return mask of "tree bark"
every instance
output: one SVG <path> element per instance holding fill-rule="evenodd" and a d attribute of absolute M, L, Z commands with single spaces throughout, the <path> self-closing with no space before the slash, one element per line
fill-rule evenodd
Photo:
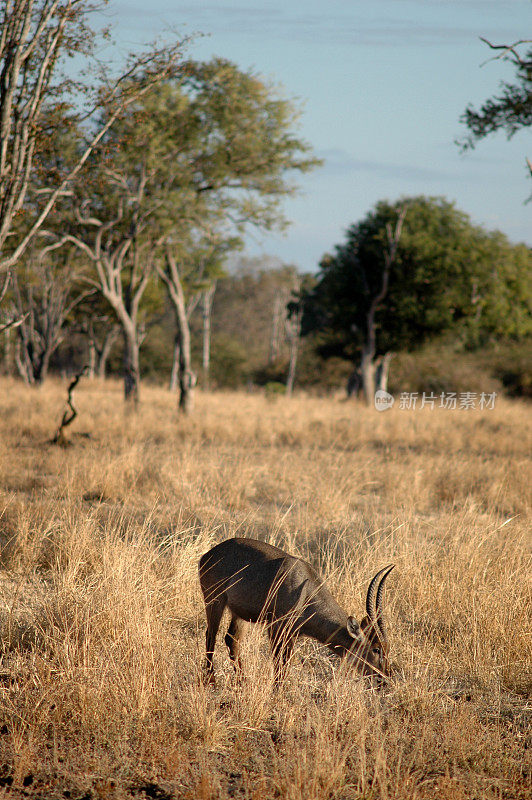
<path fill-rule="evenodd" d="M 25 384 L 29 387 L 33 381 L 33 375 L 31 369 L 31 363 L 27 356 L 23 343 L 18 336 L 15 343 L 15 363 L 20 376 Z"/>
<path fill-rule="evenodd" d="M 302 313 L 301 308 L 298 308 L 287 322 L 287 330 L 289 342 L 289 365 L 286 386 L 286 395 L 291 396 L 294 387 L 295 381 L 297 362 L 300 341 Z"/>
<path fill-rule="evenodd" d="M 96 367 L 97 355 L 95 341 L 91 336 L 88 341 L 88 360 L 87 375 L 90 380 L 94 380 L 96 373 Z"/>
<path fill-rule="evenodd" d="M 194 402 L 194 388 L 196 384 L 196 376 L 191 367 L 191 338 L 185 297 L 177 263 L 169 247 L 166 253 L 166 269 L 158 268 L 159 274 L 166 286 L 174 310 L 176 321 L 176 345 L 173 353 L 175 354 L 179 345 L 179 370 L 178 381 L 179 389 L 178 410 L 183 413 L 188 414 L 193 410 Z"/>
<path fill-rule="evenodd" d="M 126 402 L 135 408 L 137 407 L 140 400 L 140 380 L 139 357 L 139 345 L 134 327 L 123 326 L 124 349 L 123 362 L 124 384 L 124 397 Z"/>
<path fill-rule="evenodd" d="M 283 299 L 278 295 L 274 296 L 272 319 L 272 326 L 270 339 L 269 356 L 268 363 L 271 364 L 275 363 L 279 355 L 281 336 L 281 328 L 283 308 Z"/>
<path fill-rule="evenodd" d="M 379 291 L 371 301 L 366 317 L 366 339 L 363 346 L 360 368 L 364 394 L 367 405 L 374 405 L 375 390 L 382 387 L 377 386 L 377 374 L 378 364 L 375 360 L 376 352 L 376 329 L 375 318 L 378 307 L 387 294 L 391 268 L 396 256 L 407 208 L 404 205 L 399 214 L 393 232 L 390 222 L 386 227 L 387 243 L 388 247 L 385 253 L 381 287 Z M 387 381 L 389 366 L 391 354 L 387 354 L 386 368 L 381 379 Z"/>
<path fill-rule="evenodd" d="M 180 411 L 186 414 L 190 413 L 193 409 L 194 405 L 194 389 L 196 382 L 196 377 L 191 368 L 191 343 L 190 330 L 186 313 L 186 309 L 184 299 L 181 294 L 176 308 L 178 325 L 179 343 L 179 398 L 178 407 Z"/>
<path fill-rule="evenodd" d="M 388 387 L 388 378 L 390 365 L 393 354 L 394 353 L 388 352 L 377 362 L 375 373 L 375 391 L 380 390 L 387 391 Z"/>
<path fill-rule="evenodd" d="M 375 374 L 376 366 L 374 360 L 374 350 L 372 350 L 370 346 L 364 346 L 361 361 L 360 370 L 364 395 L 365 399 L 367 405 L 373 405 L 376 389 L 375 382 Z"/>
<path fill-rule="evenodd" d="M 46 348 L 39 358 L 34 368 L 34 381 L 35 385 L 40 386 L 45 380 L 48 374 L 50 358 L 51 358 L 52 350 Z"/>
<path fill-rule="evenodd" d="M 176 333 L 174 339 L 174 346 L 173 351 L 172 366 L 169 384 L 169 388 L 171 392 L 176 391 L 179 383 L 180 361 L 180 336 L 177 327 L 177 321 L 176 324 Z"/>
<path fill-rule="evenodd" d="M 103 380 L 106 376 L 107 362 L 111 353 L 114 344 L 119 333 L 119 325 L 113 325 L 111 329 L 107 333 L 104 338 L 102 346 L 98 354 L 96 370 L 97 376 Z"/>
<path fill-rule="evenodd" d="M 210 383 L 210 359 L 211 337 L 211 319 L 213 299 L 216 288 L 216 281 L 203 293 L 202 304 L 203 335 L 202 370 L 203 388 L 208 391 Z"/>
<path fill-rule="evenodd" d="M 299 342 L 299 337 L 290 343 L 290 355 L 289 366 L 286 385 L 286 396 L 292 396 L 295 380 Z"/>
<path fill-rule="evenodd" d="M 359 392 L 362 385 L 362 379 L 361 372 L 359 367 L 355 367 L 348 379 L 346 389 L 348 398 L 352 397 L 357 396 Z"/>
<path fill-rule="evenodd" d="M 9 376 L 13 375 L 14 357 L 14 350 L 12 334 L 12 330 L 6 330 L 4 333 L 4 374 Z"/>
<path fill-rule="evenodd" d="M 190 357 L 190 341 L 186 339 L 181 341 L 179 363 L 180 367 L 179 372 L 179 402 L 178 407 L 180 412 L 188 414 L 193 410 L 194 404 L 194 388 L 196 384 L 196 377 L 191 368 Z M 189 336 L 188 324 L 187 329 Z"/>

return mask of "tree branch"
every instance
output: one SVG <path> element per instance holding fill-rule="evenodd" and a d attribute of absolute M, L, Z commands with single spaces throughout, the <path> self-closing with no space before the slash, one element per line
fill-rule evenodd
<path fill-rule="evenodd" d="M 69 444 L 64 432 L 66 427 L 72 424 L 78 413 L 73 401 L 73 392 L 82 376 L 85 374 L 88 368 L 85 364 L 80 371 L 75 375 L 68 387 L 67 402 L 68 407 L 65 411 L 58 429 L 51 441 L 52 444 L 58 444 L 64 447 Z"/>
<path fill-rule="evenodd" d="M 528 39 L 519 40 L 510 45 L 495 45 L 487 39 L 483 37 L 479 37 L 481 41 L 487 45 L 491 49 L 497 51 L 501 51 L 498 55 L 494 56 L 486 61 L 483 65 L 490 61 L 502 59 L 503 60 L 507 59 L 520 66 L 525 66 L 528 62 L 521 57 L 517 50 L 520 45 L 532 43 L 532 40 Z M 510 52 L 511 54 L 511 58 L 507 57 Z"/>

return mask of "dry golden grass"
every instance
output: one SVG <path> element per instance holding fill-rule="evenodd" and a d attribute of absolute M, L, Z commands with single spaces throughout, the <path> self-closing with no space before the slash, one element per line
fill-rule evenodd
<path fill-rule="evenodd" d="M 493 411 L 391 411 L 381 414 L 341 400 L 300 398 L 271 400 L 243 394 L 200 395 L 194 417 L 178 420 L 173 399 L 165 390 L 144 388 L 141 413 L 124 417 L 120 385 L 82 382 L 76 395 L 80 414 L 73 427 L 71 448 L 63 449 L 48 444 L 62 413 L 65 389 L 58 381 L 34 392 L 4 378 L 0 384 L 0 632 L 4 658 L 0 675 L 0 793 L 41 797 L 263 798 L 372 800 L 529 798 L 531 793 L 530 704 L 531 689 L 530 492 L 531 419 L 529 406 L 499 400 Z M 344 607 L 360 618 L 367 580 L 381 566 L 392 561 L 398 566 L 388 584 L 387 605 L 393 658 L 401 668 L 396 682 L 384 693 L 368 692 L 354 676 L 337 669 L 321 647 L 307 640 L 297 645 L 285 685 L 275 691 L 264 637 L 256 626 L 244 646 L 245 681 L 236 685 L 221 635 L 217 647 L 217 689 L 203 687 L 199 679 L 204 642 L 204 614 L 197 578 L 197 558 L 215 542 L 238 533 L 265 539 L 310 559 Z"/>

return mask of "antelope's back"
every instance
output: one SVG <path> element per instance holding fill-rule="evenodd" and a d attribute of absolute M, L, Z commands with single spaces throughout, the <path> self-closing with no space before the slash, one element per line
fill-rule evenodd
<path fill-rule="evenodd" d="M 200 582 L 206 602 L 214 602 L 218 599 L 228 605 L 231 611 L 245 621 L 255 622 L 261 619 L 267 620 L 278 619 L 294 611 L 305 602 L 309 592 L 315 591 L 318 584 L 318 579 L 310 565 L 278 548 L 260 541 L 244 538 L 235 538 L 221 542 L 201 557 L 199 564 Z"/>

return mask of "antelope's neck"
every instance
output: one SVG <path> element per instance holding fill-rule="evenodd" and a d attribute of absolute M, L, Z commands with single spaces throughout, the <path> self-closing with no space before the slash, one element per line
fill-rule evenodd
<path fill-rule="evenodd" d="M 343 650 L 348 648 L 352 644 L 352 640 L 347 631 L 347 623 L 348 615 L 335 603 L 335 607 L 330 607 L 325 611 L 317 607 L 309 607 L 306 614 L 307 618 L 302 628 L 301 632 L 327 646 L 334 652 L 338 652 L 339 648 Z"/>

